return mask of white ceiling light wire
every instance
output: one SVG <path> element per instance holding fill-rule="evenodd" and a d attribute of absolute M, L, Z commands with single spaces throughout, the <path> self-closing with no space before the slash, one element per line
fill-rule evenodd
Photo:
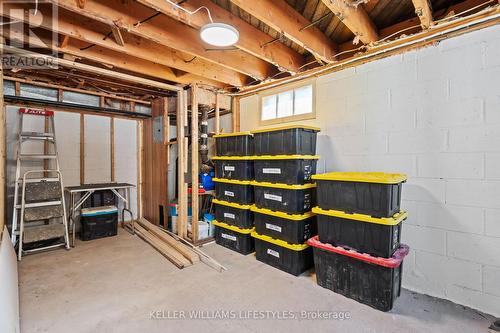
<path fill-rule="evenodd" d="M 199 11 L 203 9 L 205 9 L 207 12 L 209 19 L 211 23 L 214 23 L 212 18 L 211 13 L 208 7 L 204 6 L 202 6 L 197 9 L 193 11 L 190 11 L 177 4 L 170 0 L 166 0 L 166 2 L 167 2 L 173 6 L 189 14 L 189 15 L 193 15 L 197 13 Z"/>

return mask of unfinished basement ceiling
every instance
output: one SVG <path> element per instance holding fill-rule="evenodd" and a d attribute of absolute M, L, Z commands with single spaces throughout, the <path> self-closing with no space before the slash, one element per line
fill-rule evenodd
<path fill-rule="evenodd" d="M 89 0 L 84 2 L 69 0 L 50 0 L 58 8 L 57 25 L 52 24 L 49 18 L 31 31 L 45 38 L 52 32 L 58 37 L 52 47 L 58 57 L 73 61 L 170 84 L 188 85 L 193 83 L 218 91 L 237 91 L 250 86 L 297 74 L 309 69 L 346 59 L 366 50 L 359 50 L 360 46 L 379 43 L 381 39 L 393 40 L 401 36 L 420 32 L 426 29 L 415 14 L 414 0 L 367 0 L 363 1 L 341 0 L 348 8 L 334 13 L 326 0 L 198 0 L 176 1 L 184 8 L 191 11 L 204 6 L 209 7 L 215 22 L 228 22 L 240 31 L 240 41 L 232 48 L 215 48 L 203 43 L 199 37 L 199 28 L 209 22 L 205 12 L 201 11 L 194 15 L 187 15 L 164 0 L 108 1 Z M 57 72 L 49 70 L 33 71 L 6 70 L 6 76 L 20 76 L 36 81 L 64 84 L 94 91 L 111 90 L 115 93 L 148 100 L 164 95 L 159 89 L 137 85 L 136 89 L 118 81 L 82 73 L 73 69 L 62 67 Z M 431 0 L 434 20 L 449 16 L 469 15 L 498 2 L 487 0 Z M 9 41 L 14 40 L 13 31 L 28 31 L 10 24 L 2 26 L 2 35 Z M 343 16 L 353 8 L 362 17 L 348 23 Z M 4 4 L 7 8 L 30 10 L 29 4 Z M 21 20 L 4 10 L 3 21 Z M 39 10 L 46 13 L 50 11 L 50 4 L 40 4 Z M 272 20 L 281 14 L 281 19 Z"/>

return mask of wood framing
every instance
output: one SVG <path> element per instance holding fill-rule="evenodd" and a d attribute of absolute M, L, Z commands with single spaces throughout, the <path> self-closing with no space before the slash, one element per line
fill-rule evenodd
<path fill-rule="evenodd" d="M 233 132 L 239 132 L 240 130 L 240 98 L 236 96 L 232 98 L 232 124 Z"/>
<path fill-rule="evenodd" d="M 198 89 L 196 83 L 191 86 L 191 180 L 192 216 L 191 237 L 193 244 L 197 244 L 198 238 L 199 205 L 199 197 L 198 193 L 199 183 L 198 179 L 199 175 L 199 147 L 198 106 Z"/>
<path fill-rule="evenodd" d="M 177 148 L 178 164 L 177 169 L 178 205 L 177 232 L 178 236 L 185 239 L 187 235 L 187 220 L 188 216 L 187 211 L 188 207 L 187 206 L 187 185 L 185 181 L 185 175 L 187 168 L 187 146 L 185 143 L 185 127 L 187 124 L 187 96 L 184 91 L 179 91 L 177 99 L 177 115 L 176 119 L 177 125 Z"/>
<path fill-rule="evenodd" d="M 87 1 L 85 8 L 80 9 L 73 0 L 49 0 L 56 5 L 108 25 L 114 25 L 133 34 L 166 46 L 174 46 L 179 50 L 239 72 L 250 76 L 256 79 L 262 80 L 276 73 L 274 66 L 254 56 L 240 50 L 235 51 L 207 50 L 207 47 L 200 42 L 198 31 L 178 21 L 164 15 L 159 15 L 152 19 L 144 22 L 140 20 L 153 16 L 155 11 L 134 1 L 124 2 L 117 0 L 110 0 L 103 2 L 92 0 Z"/>
<path fill-rule="evenodd" d="M 355 7 L 347 0 L 321 0 L 355 35 L 359 40 L 365 44 L 369 44 L 378 40 L 379 38 L 376 27 L 362 6 Z"/>
<path fill-rule="evenodd" d="M 122 31 L 122 36 L 125 42 L 125 46 L 120 46 L 111 39 L 105 39 L 103 33 L 98 32 L 89 28 L 94 25 L 92 19 L 79 16 L 74 14 L 59 16 L 56 25 L 52 24 L 53 20 L 50 13 L 44 13 L 44 18 L 38 27 L 53 31 L 65 36 L 110 50 L 141 59 L 170 67 L 202 77 L 212 80 L 221 82 L 238 87 L 246 84 L 248 79 L 245 75 L 218 65 L 190 55 L 141 37 Z M 27 9 L 27 7 L 12 3 L 1 4 L 5 10 L 3 14 L 14 20 L 25 20 L 24 16 L 16 16 L 20 9 Z M 81 51 L 82 56 L 85 56 L 86 52 L 92 50 L 91 48 Z M 118 59 L 124 58 L 121 55 Z"/>
<path fill-rule="evenodd" d="M 297 52 L 281 43 L 266 44 L 271 40 L 270 36 L 243 20 L 209 0 L 190 0 L 182 3 L 182 7 L 190 11 L 194 11 L 203 6 L 210 10 L 212 18 L 217 22 L 221 22 L 230 24 L 236 28 L 240 34 L 240 38 L 236 45 L 238 48 L 275 65 L 282 69 L 292 73 L 296 73 L 304 63 L 303 57 Z M 207 18 L 204 12 L 197 15 L 190 15 L 180 10 L 163 0 L 138 0 L 139 2 L 197 29 L 208 23 Z"/>
<path fill-rule="evenodd" d="M 431 4 L 430 4 L 429 0 L 412 0 L 415 10 L 416 15 L 419 17 L 421 23 L 422 29 L 427 29 L 434 24 L 433 20 L 433 16 Z"/>
<path fill-rule="evenodd" d="M 318 28 L 314 26 L 307 29 L 301 29 L 311 23 L 300 14 L 284 0 L 275 0 L 271 1 L 265 0 L 229 0 L 233 3 L 255 17 L 279 32 L 283 33 L 285 36 L 309 51 L 319 59 L 326 62 L 333 62 L 337 46 L 335 43 L 324 35 Z"/>
<path fill-rule="evenodd" d="M 220 132 L 220 100 L 219 93 L 216 93 L 216 97 L 215 112 L 215 134 L 219 134 Z"/>

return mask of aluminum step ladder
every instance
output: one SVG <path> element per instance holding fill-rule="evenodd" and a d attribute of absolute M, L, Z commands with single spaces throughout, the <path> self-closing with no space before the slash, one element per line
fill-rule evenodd
<path fill-rule="evenodd" d="M 20 119 L 19 124 L 19 130 L 13 212 L 12 223 L 12 243 L 18 246 L 18 261 L 25 254 L 65 246 L 66 250 L 70 248 L 69 241 L 63 182 L 57 152 L 55 132 L 54 115 L 53 111 L 21 108 L 19 112 Z M 31 132 L 23 131 L 23 121 L 25 116 L 34 116 L 43 117 L 47 124 L 45 132 Z M 44 152 L 37 154 L 23 152 L 23 143 L 36 141 L 44 143 Z M 28 169 L 33 161 L 44 162 L 44 167 L 40 169 L 27 170 L 22 174 L 22 168 Z M 27 250 L 22 247 L 27 244 L 31 247 Z"/>

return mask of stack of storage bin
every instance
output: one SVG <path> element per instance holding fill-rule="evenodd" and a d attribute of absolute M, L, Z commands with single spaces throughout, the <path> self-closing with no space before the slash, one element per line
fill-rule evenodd
<path fill-rule="evenodd" d="M 402 262 L 409 250 L 408 246 L 400 244 L 402 222 L 407 218 L 407 213 L 400 210 L 402 184 L 406 181 L 406 176 L 401 174 L 332 172 L 311 177 L 317 182 L 317 196 L 318 206 L 312 209 L 317 214 L 318 236 L 311 238 L 308 242 L 314 249 L 314 258 L 317 280 L 319 285 L 383 311 L 389 311 L 400 293 L 402 273 Z"/>
<path fill-rule="evenodd" d="M 215 184 L 215 197 L 213 201 L 215 212 L 215 219 L 212 223 L 215 227 L 215 237 L 216 243 L 245 255 L 254 252 L 254 241 L 250 234 L 254 229 L 253 214 L 250 209 L 254 202 L 254 193 L 252 182 L 254 178 L 253 161 L 253 135 L 247 132 L 223 134 L 214 136 L 216 140 L 216 147 L 218 156 L 212 158 L 216 166 L 216 176 L 213 180 Z"/>
<path fill-rule="evenodd" d="M 315 155 L 316 151 L 316 139 L 319 129 L 305 126 L 291 126 L 264 130 L 252 131 L 254 138 L 254 171 L 255 179 L 254 183 L 255 206 L 251 209 L 254 215 L 255 229 L 252 235 L 255 239 L 256 259 L 293 275 L 298 275 L 313 266 L 313 257 L 312 248 L 306 243 L 307 239 L 316 234 L 316 223 L 315 216 L 311 211 L 315 201 L 315 189 L 316 185 L 312 183 L 311 176 L 315 174 L 317 161 L 319 157 Z"/>

